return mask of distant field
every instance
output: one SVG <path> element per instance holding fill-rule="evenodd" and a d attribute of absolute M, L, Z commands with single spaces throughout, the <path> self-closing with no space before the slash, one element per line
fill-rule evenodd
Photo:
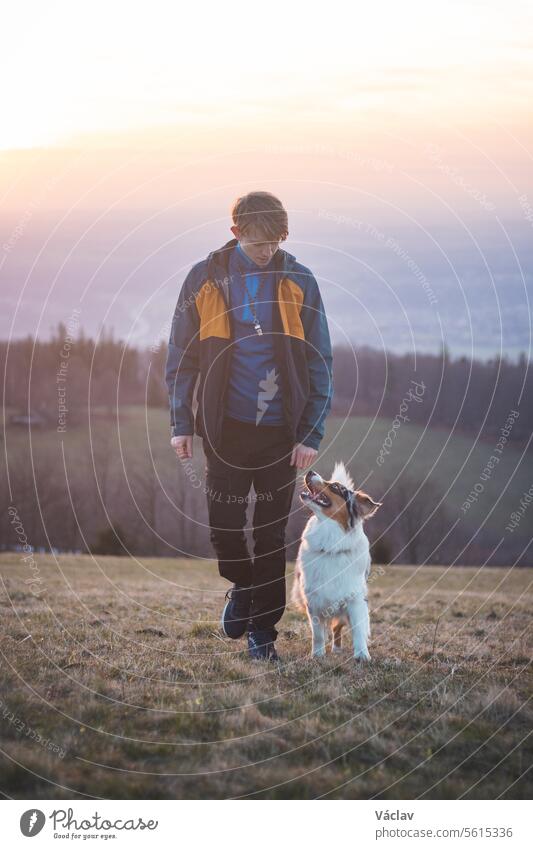
<path fill-rule="evenodd" d="M 280 666 L 255 665 L 242 652 L 245 643 L 222 639 L 217 624 L 225 586 L 212 562 L 159 559 L 131 559 L 37 556 L 40 598 L 28 591 L 28 568 L 17 554 L 1 555 L 0 696 L 1 792 L 13 798 L 235 798 L 467 798 L 531 798 L 531 730 L 531 570 L 424 567 L 375 567 L 369 586 L 372 628 L 370 665 L 356 666 L 348 652 L 319 661 L 309 658 L 309 637 L 305 620 L 289 611 L 282 620 L 279 642 Z"/>
<path fill-rule="evenodd" d="M 519 506 L 520 498 L 531 486 L 531 451 L 524 453 L 523 449 L 507 444 L 491 470 L 482 478 L 497 441 L 476 441 L 475 437 L 454 432 L 452 436 L 444 429 L 424 429 L 410 423 L 402 425 L 382 465 L 377 464 L 376 459 L 391 427 L 391 421 L 364 417 L 345 418 L 330 416 L 316 467 L 325 474 L 329 474 L 336 460 L 343 459 L 349 466 L 358 486 L 364 485 L 378 499 L 386 497 L 390 487 L 405 476 L 416 483 L 428 477 L 436 494 L 442 498 L 453 522 L 458 516 L 461 526 L 473 535 L 485 521 L 480 534 L 489 533 L 496 539 L 503 536 L 511 513 Z M 121 407 L 118 430 L 116 420 L 103 418 L 93 411 L 92 430 L 93 451 L 98 449 L 100 428 L 107 422 L 116 439 L 121 438 L 115 454 L 115 473 L 120 476 L 122 468 L 122 455 L 130 474 L 142 457 L 153 461 L 163 481 L 172 469 L 172 457 L 169 445 L 168 413 L 164 410 L 135 407 Z M 64 442 L 67 468 L 74 469 L 84 454 L 89 452 L 89 432 L 86 426 L 68 426 L 66 434 L 58 434 L 55 430 L 35 431 L 32 438 L 32 450 L 35 456 L 55 457 L 60 472 L 63 466 L 61 443 Z M 11 427 L 8 431 L 7 441 L 10 458 L 16 457 L 17 447 L 27 452 L 27 431 Z M 524 549 L 531 538 L 531 519 L 527 515 L 509 540 Z M 483 489 L 465 513 L 461 507 L 474 487 L 481 484 Z M 204 464 L 199 439 L 197 443 L 195 466 L 200 469 Z"/>

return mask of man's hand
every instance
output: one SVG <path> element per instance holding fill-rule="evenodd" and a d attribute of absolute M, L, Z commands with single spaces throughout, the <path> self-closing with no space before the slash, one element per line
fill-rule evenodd
<path fill-rule="evenodd" d="M 171 445 L 174 449 L 179 460 L 192 459 L 193 453 L 193 435 L 179 435 L 171 438 Z"/>
<path fill-rule="evenodd" d="M 318 452 L 314 449 L 297 442 L 293 447 L 290 464 L 295 466 L 299 469 L 306 469 L 311 466 Z"/>

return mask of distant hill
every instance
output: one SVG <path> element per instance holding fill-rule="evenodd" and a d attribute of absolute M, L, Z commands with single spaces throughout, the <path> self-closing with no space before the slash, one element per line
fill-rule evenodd
<path fill-rule="evenodd" d="M 204 460 L 200 440 L 196 439 L 194 461 L 182 468 L 169 447 L 168 413 L 162 409 L 125 406 L 110 414 L 107 408 L 92 408 L 90 422 L 66 426 L 65 431 L 34 429 L 29 440 L 27 428 L 12 425 L 5 430 L 11 498 L 7 487 L 1 490 L 0 545 L 11 548 L 17 541 L 7 509 L 14 503 L 31 546 L 86 551 L 89 546 L 101 552 L 117 553 L 117 549 L 144 555 L 191 555 L 212 558 L 206 514 Z M 328 477 L 336 460 L 345 460 L 357 485 L 383 502 L 383 507 L 366 526 L 378 562 L 530 565 L 531 516 L 527 512 L 512 533 L 505 529 L 530 483 L 531 454 L 508 444 L 493 469 L 486 470 L 496 442 L 477 441 L 472 437 L 404 422 L 393 432 L 391 420 L 330 416 L 316 467 Z M 296 497 L 287 533 L 289 556 L 295 556 L 298 540 L 308 514 Z M 476 499 L 465 509 L 471 492 Z"/>

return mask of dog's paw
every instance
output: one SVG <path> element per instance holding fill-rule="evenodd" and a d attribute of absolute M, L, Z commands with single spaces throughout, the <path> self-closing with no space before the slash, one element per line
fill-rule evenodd
<path fill-rule="evenodd" d="M 370 662 L 371 658 L 369 651 L 365 649 L 354 654 L 355 661 L 362 663 Z"/>
<path fill-rule="evenodd" d="M 341 654 L 343 650 L 342 651 L 342 647 L 338 646 L 332 646 L 331 651 L 332 654 Z"/>

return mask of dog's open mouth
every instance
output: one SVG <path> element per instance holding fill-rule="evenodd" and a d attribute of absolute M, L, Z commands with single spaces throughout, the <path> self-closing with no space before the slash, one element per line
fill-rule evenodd
<path fill-rule="evenodd" d="M 300 494 L 301 501 L 312 501 L 316 504 L 322 507 L 330 507 L 332 503 L 326 494 L 313 486 L 312 480 L 306 475 L 305 482 L 305 489 Z"/>

